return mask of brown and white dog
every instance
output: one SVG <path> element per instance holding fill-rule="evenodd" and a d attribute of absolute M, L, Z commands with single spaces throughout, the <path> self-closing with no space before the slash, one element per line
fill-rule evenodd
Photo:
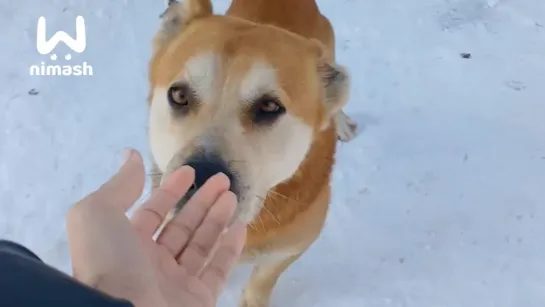
<path fill-rule="evenodd" d="M 348 100 L 349 78 L 344 68 L 335 63 L 333 30 L 328 20 L 320 12 L 314 0 L 234 0 L 225 15 L 214 15 L 211 0 L 181 0 L 170 2 L 162 17 L 161 26 L 153 40 L 153 56 L 150 63 L 149 122 L 149 139 L 154 162 L 154 187 L 174 170 L 187 163 L 196 169 L 195 189 L 213 175 L 221 171 L 231 178 L 231 189 L 238 197 L 237 218 L 246 222 L 248 235 L 242 261 L 254 263 L 255 268 L 244 291 L 240 306 L 268 306 L 272 290 L 278 278 L 319 236 L 325 220 L 330 199 L 330 176 L 333 166 L 337 138 L 348 142 L 355 134 L 356 124 L 341 110 Z"/>

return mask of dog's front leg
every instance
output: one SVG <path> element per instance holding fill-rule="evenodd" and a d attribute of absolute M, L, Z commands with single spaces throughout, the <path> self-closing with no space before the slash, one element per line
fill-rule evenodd
<path fill-rule="evenodd" d="M 240 304 L 240 307 L 268 307 L 270 304 L 271 294 L 275 285 L 280 275 L 294 262 L 301 256 L 301 254 L 297 254 L 285 259 L 279 261 L 263 263 L 256 265 L 244 290 Z"/>

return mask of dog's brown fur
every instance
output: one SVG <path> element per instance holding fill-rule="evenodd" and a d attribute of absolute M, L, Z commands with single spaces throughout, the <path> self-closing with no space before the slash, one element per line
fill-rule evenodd
<path fill-rule="evenodd" d="M 165 101 L 156 95 L 178 78 L 182 66 L 204 50 L 230 58 L 242 53 L 248 56 L 237 59 L 237 64 L 226 69 L 227 79 L 240 80 L 255 62 L 258 55 L 274 68 L 281 87 L 280 91 L 288 113 L 312 131 L 312 140 L 305 155 L 289 178 L 274 184 L 259 205 L 257 212 L 243 207 L 238 214 L 248 222 L 248 236 L 242 261 L 257 264 L 241 299 L 241 306 L 251 307 L 268 306 L 272 290 L 279 276 L 296 260 L 301 256 L 320 234 L 327 214 L 330 197 L 330 176 L 333 168 L 336 143 L 340 126 L 352 124 L 341 109 L 346 102 L 348 90 L 347 76 L 342 68 L 335 64 L 334 35 L 330 23 L 320 12 L 314 0 L 234 0 L 225 16 L 213 16 L 210 0 L 179 0 L 183 3 L 173 3 L 163 16 L 163 23 L 154 40 L 154 53 L 150 65 L 150 105 Z M 168 118 L 158 118 L 163 111 L 156 105 L 157 111 L 151 112 L 150 121 L 174 121 L 164 128 L 151 128 L 152 148 L 157 172 L 166 175 L 182 164 L 184 158 L 196 145 L 189 141 L 180 141 L 180 151 L 165 156 L 162 139 L 167 134 L 175 140 L 178 126 L 185 125 Z M 188 125 L 196 131 L 208 131 L 198 114 Z M 224 132 L 229 141 L 244 149 L 244 141 L 235 133 Z M 254 132 L 249 118 L 241 119 L 241 131 Z M 234 156 L 240 153 L 235 149 L 226 146 L 224 150 Z M 299 124 L 293 124 L 294 134 L 301 127 L 301 134 L 304 129 Z M 304 81 L 313 79 L 314 74 L 320 78 L 321 82 Z M 253 207 L 242 200 L 241 206 Z M 217 121 L 228 115 L 216 115 Z M 183 48 L 174 47 L 184 41 Z M 158 185 L 160 176 L 154 182 L 154 186 Z M 182 162 L 172 163 L 176 159 Z"/>

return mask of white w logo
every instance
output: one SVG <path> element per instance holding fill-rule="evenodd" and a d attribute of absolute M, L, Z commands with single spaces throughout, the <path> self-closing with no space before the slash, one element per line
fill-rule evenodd
<path fill-rule="evenodd" d="M 37 27 L 37 41 L 36 45 L 39 53 L 44 55 L 49 53 L 57 46 L 59 42 L 63 41 L 69 48 L 78 53 L 80 53 L 84 51 L 86 47 L 86 35 L 84 18 L 81 16 L 77 16 L 76 21 L 76 39 L 74 39 L 67 34 L 63 31 L 56 32 L 50 40 L 46 40 L 46 22 L 45 17 L 41 16 L 38 20 Z"/>

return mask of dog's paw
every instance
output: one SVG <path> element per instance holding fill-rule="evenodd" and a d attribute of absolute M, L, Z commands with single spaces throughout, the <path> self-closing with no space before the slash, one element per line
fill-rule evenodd
<path fill-rule="evenodd" d="M 352 140 L 357 134 L 358 124 L 347 115 L 341 109 L 335 116 L 335 124 L 337 136 L 338 139 L 343 142 L 348 142 Z"/>

